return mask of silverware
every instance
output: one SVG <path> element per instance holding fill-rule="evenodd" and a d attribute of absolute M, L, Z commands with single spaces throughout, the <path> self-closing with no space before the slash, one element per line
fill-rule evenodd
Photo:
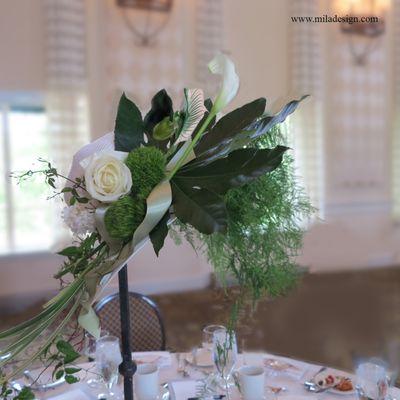
<path fill-rule="evenodd" d="M 208 396 L 205 398 L 209 399 L 216 400 L 222 399 L 226 397 L 226 395 L 220 394 L 222 395 L 216 395 Z M 204 397 L 191 397 L 186 400 L 204 400 Z"/>
<path fill-rule="evenodd" d="M 327 367 L 321 367 L 310 379 L 304 382 L 305 385 L 308 386 L 316 384 L 315 381 L 316 376 L 317 376 L 321 373 L 327 369 Z"/>
<path fill-rule="evenodd" d="M 334 386 L 335 385 L 325 386 L 327 387 L 322 387 L 315 383 L 305 382 L 304 384 L 307 390 L 314 393 L 321 393 L 333 388 Z"/>
<path fill-rule="evenodd" d="M 304 385 L 308 391 L 315 393 L 320 393 L 330 389 L 333 388 L 334 385 L 323 387 L 322 387 L 315 382 L 316 377 L 327 369 L 327 367 L 321 367 L 310 379 L 304 382 Z"/>

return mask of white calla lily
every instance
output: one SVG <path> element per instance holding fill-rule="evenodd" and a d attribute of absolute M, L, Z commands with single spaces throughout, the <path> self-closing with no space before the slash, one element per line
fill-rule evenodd
<path fill-rule="evenodd" d="M 239 85 L 239 78 L 235 70 L 235 66 L 233 62 L 230 58 L 225 55 L 220 53 L 212 59 L 208 65 L 209 70 L 214 74 L 219 74 L 223 76 L 223 80 L 220 92 L 217 97 L 214 103 L 213 107 L 213 111 L 216 113 L 220 112 L 227 104 L 229 104 L 236 95 L 238 91 Z"/>

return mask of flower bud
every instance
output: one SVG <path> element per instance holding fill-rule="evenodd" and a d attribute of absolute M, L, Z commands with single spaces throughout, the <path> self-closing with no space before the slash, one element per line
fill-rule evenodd
<path fill-rule="evenodd" d="M 171 137 L 176 131 L 176 125 L 174 120 L 170 121 L 170 117 L 166 117 L 158 123 L 156 125 L 154 128 L 153 132 L 153 136 L 155 140 L 161 141 L 165 140 Z"/>

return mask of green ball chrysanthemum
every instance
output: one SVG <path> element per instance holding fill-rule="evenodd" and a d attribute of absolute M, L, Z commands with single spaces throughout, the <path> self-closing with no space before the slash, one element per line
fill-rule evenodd
<path fill-rule="evenodd" d="M 158 148 L 149 146 L 151 147 L 140 147 L 130 152 L 125 162 L 131 172 L 132 178 L 132 193 L 142 199 L 146 199 L 152 190 L 165 176 L 165 168 L 166 160 L 164 154 Z"/>
<path fill-rule="evenodd" d="M 124 196 L 109 206 L 105 214 L 104 221 L 108 233 L 112 238 L 124 240 L 128 240 L 132 237 L 134 232 L 140 224 L 144 218 L 146 210 L 145 202 L 143 200 L 135 199 L 130 196 Z"/>

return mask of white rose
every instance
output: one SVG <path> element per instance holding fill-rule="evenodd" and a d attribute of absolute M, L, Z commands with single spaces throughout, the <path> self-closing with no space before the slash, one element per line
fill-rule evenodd
<path fill-rule="evenodd" d="M 123 162 L 128 153 L 114 151 L 103 152 L 95 153 L 81 162 L 81 164 L 84 169 L 84 173 L 86 189 L 93 198 L 102 202 L 112 202 L 118 200 L 121 196 L 130 192 L 132 185 L 132 179 L 130 170 Z"/>

